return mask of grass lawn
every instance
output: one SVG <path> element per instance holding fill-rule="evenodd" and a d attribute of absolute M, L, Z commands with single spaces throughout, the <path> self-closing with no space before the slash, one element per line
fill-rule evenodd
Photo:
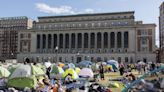
<path fill-rule="evenodd" d="M 119 72 L 108 72 L 110 73 L 105 73 L 105 80 L 99 81 L 98 83 L 104 86 L 108 86 L 109 83 L 112 82 L 112 83 L 115 82 L 119 84 L 119 88 L 109 88 L 113 91 L 111 92 L 121 92 L 124 88 L 123 84 L 122 83 L 118 81 L 109 81 L 109 79 L 123 78 L 122 77 L 124 76 L 120 76 Z M 135 71 L 133 71 L 133 75 L 134 73 L 137 77 L 138 75 L 139 74 Z"/>

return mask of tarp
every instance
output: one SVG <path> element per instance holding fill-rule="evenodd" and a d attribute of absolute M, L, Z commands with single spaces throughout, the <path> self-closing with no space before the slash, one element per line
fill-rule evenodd
<path fill-rule="evenodd" d="M 89 68 L 85 68 L 81 69 L 81 70 L 79 74 L 79 76 L 86 77 L 93 78 L 94 75 L 92 70 Z"/>
<path fill-rule="evenodd" d="M 1 66 L 0 67 L 0 78 L 4 77 L 8 77 L 10 74 L 10 72 L 5 68 Z"/>
<path fill-rule="evenodd" d="M 73 79 L 78 79 L 79 77 L 77 73 L 76 73 L 74 69 L 67 69 L 63 75 L 63 79 L 64 78 L 69 74 L 71 74 Z"/>

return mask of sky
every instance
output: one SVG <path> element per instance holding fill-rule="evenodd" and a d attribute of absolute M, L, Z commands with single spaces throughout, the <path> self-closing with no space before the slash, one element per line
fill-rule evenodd
<path fill-rule="evenodd" d="M 135 11 L 135 20 L 142 20 L 144 24 L 145 23 L 154 23 L 157 25 L 156 30 L 156 45 L 159 45 L 159 30 L 158 26 L 159 8 L 160 5 L 164 0 L 0 0 L 0 17 L 9 17 L 22 16 L 26 16 L 33 19 L 34 20 L 36 20 L 38 16 L 48 16 L 67 15 L 75 14 L 92 13 L 96 13 L 111 12 L 130 11 Z"/>

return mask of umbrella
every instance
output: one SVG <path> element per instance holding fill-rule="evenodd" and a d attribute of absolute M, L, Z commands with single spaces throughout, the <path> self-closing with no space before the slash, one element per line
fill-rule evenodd
<path fill-rule="evenodd" d="M 71 68 L 67 69 L 63 75 L 63 79 L 64 78 L 69 74 L 71 74 L 73 79 L 75 79 L 79 78 L 77 73 L 76 73 L 74 69 L 69 69 Z"/>
<path fill-rule="evenodd" d="M 1 66 L 0 67 L 0 78 L 4 77 L 8 77 L 10 74 L 10 72 L 5 68 Z"/>
<path fill-rule="evenodd" d="M 94 75 L 92 70 L 89 68 L 84 68 L 80 71 L 79 76 L 86 77 L 93 78 Z"/>
<path fill-rule="evenodd" d="M 47 68 L 51 66 L 51 63 L 49 62 L 45 62 L 45 64 L 44 64 L 46 67 Z"/>

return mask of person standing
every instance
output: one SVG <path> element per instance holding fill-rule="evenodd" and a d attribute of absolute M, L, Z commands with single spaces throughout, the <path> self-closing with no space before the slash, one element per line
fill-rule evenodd
<path fill-rule="evenodd" d="M 124 73 L 124 66 L 122 65 L 120 65 L 120 69 L 119 69 L 121 77 Z"/>
<path fill-rule="evenodd" d="M 101 80 L 105 80 L 104 77 L 104 68 L 102 62 L 99 68 L 100 68 L 99 74 L 100 73 Z"/>
<path fill-rule="evenodd" d="M 46 74 L 50 80 L 50 77 L 51 67 L 48 67 L 46 70 Z"/>

